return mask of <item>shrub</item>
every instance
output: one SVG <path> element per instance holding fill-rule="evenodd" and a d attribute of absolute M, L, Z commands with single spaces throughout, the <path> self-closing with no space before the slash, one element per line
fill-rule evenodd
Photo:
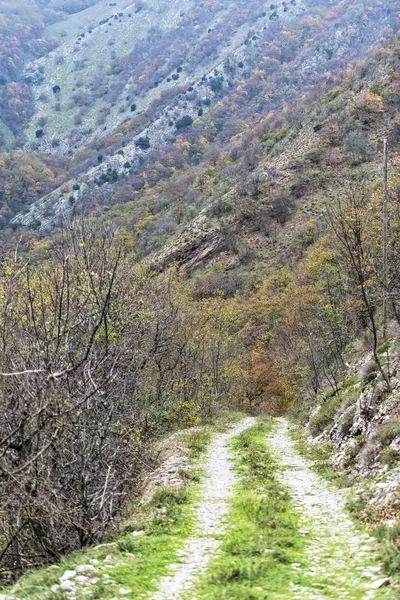
<path fill-rule="evenodd" d="M 365 92 L 360 95 L 357 99 L 354 106 L 354 111 L 360 120 L 362 120 L 365 124 L 369 124 L 377 118 L 381 114 L 384 112 L 384 107 L 382 97 L 377 94 L 369 92 Z"/>
<path fill-rule="evenodd" d="M 46 124 L 48 120 L 48 115 L 45 113 L 41 113 L 38 115 L 37 122 L 38 126 L 40 127 L 44 127 Z"/>
<path fill-rule="evenodd" d="M 115 183 L 118 179 L 118 174 L 116 170 L 117 169 L 113 169 L 109 168 L 106 173 L 102 173 L 98 179 L 97 178 L 96 183 L 99 186 L 105 185 L 103 184 L 107 183 Z"/>
<path fill-rule="evenodd" d="M 396 462 L 398 462 L 400 458 L 400 452 L 389 446 L 389 447 L 384 448 L 379 455 L 379 460 L 382 464 L 390 466 Z"/>
<path fill-rule="evenodd" d="M 316 436 L 323 432 L 324 430 L 333 425 L 334 420 L 341 402 L 341 398 L 337 396 L 333 396 L 328 398 L 318 411 L 310 420 L 309 426 L 311 434 L 314 436 Z"/>
<path fill-rule="evenodd" d="M 369 137 L 365 134 L 357 130 L 349 133 L 345 140 L 345 149 L 351 156 L 353 163 L 366 162 L 368 155 L 368 149 Z"/>
<path fill-rule="evenodd" d="M 375 378 L 376 377 L 377 367 L 376 363 L 374 360 L 370 360 L 364 364 L 360 370 L 359 375 L 359 380 L 364 383 L 366 383 L 372 379 L 368 379 L 371 374 L 375 374 Z"/>
<path fill-rule="evenodd" d="M 135 145 L 139 148 L 143 150 L 146 150 L 150 148 L 150 146 L 151 146 L 149 137 L 145 136 L 147 137 L 141 137 L 136 140 Z"/>
<path fill-rule="evenodd" d="M 378 438 L 384 446 L 389 446 L 394 439 L 400 436 L 400 419 L 395 419 L 383 424 L 378 433 Z"/>
<path fill-rule="evenodd" d="M 348 435 L 353 424 L 356 410 L 354 407 L 347 411 L 343 414 L 340 422 L 340 428 L 341 432 L 344 436 Z"/>
<path fill-rule="evenodd" d="M 193 119 L 190 115 L 186 115 L 181 118 L 182 119 L 177 120 L 175 125 L 178 130 L 182 130 L 192 125 L 193 123 Z"/>

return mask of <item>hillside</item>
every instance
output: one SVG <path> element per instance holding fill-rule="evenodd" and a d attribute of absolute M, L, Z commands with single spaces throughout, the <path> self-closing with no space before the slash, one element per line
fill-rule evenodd
<path fill-rule="evenodd" d="M 108 598 L 243 598 L 395 598 L 399 583 L 399 471 L 400 183 L 400 2 L 296 1 L 273 3 L 213 0 L 198 3 L 59 0 L 32 2 L 21 11 L 7 1 L 3 8 L 4 53 L 15 40 L 15 69 L 3 67 L 6 93 L 0 96 L 4 124 L 13 133 L 0 156 L 1 246 L 0 327 L 0 582 L 6 587 L 0 600 Z M 170 466 L 163 468 L 162 443 L 173 445 Z M 388 139 L 388 170 L 383 172 L 383 139 Z M 196 461 L 211 442 L 202 474 Z M 162 489 L 147 491 L 159 473 Z M 236 459 L 229 461 L 228 442 L 231 437 Z M 27 102 L 10 102 L 10 89 Z M 193 451 L 175 441 L 181 434 Z M 239 419 L 231 434 L 224 427 Z"/>
<path fill-rule="evenodd" d="M 107 3 L 97 4 L 79 15 L 79 21 L 71 19 L 61 24 L 66 26 L 59 34 L 60 44 L 57 49 L 28 67 L 27 77 L 32 80 L 35 103 L 35 113 L 26 131 L 32 149 L 55 154 L 70 154 L 94 139 L 103 137 L 105 131 L 113 130 L 119 124 L 130 121 L 132 111 L 140 114 L 157 98 L 165 99 L 154 117 L 178 97 L 179 93 L 208 76 L 228 58 L 240 63 L 241 55 L 236 56 L 237 49 L 244 44 L 251 27 L 256 33 L 273 23 L 269 18 L 274 11 L 277 19 L 289 20 L 306 10 L 301 2 L 286 5 L 286 13 L 280 4 L 270 13 L 262 12 L 263 2 L 254 2 L 249 11 L 243 2 L 207 3 L 197 6 L 191 2 L 169 2 L 165 5 L 156 0 L 143 3 L 120 2 L 111 8 Z M 51 26 L 44 32 L 50 35 L 59 31 L 61 23 L 55 31 Z M 63 88 L 54 94 L 55 85 Z M 102 7 L 103 17 L 97 22 Z"/>
<path fill-rule="evenodd" d="M 374 47 L 386 43 L 398 28 L 396 6 L 372 2 L 368 5 L 356 6 L 350 1 L 327 7 L 324 3 L 312 2 L 308 5 L 297 3 L 278 4 L 264 14 L 258 4 L 253 6 L 251 16 L 232 4 L 225 14 L 217 2 L 213 9 L 182 12 L 182 24 L 171 32 L 157 33 L 157 44 L 152 43 L 150 32 L 137 49 L 104 63 L 102 78 L 93 83 L 96 62 L 113 52 L 113 44 L 99 54 L 96 40 L 114 27 L 127 32 L 150 22 L 156 8 L 129 13 L 97 26 L 79 42 L 79 51 L 73 53 L 71 44 L 76 46 L 77 38 L 67 38 L 58 48 L 35 63 L 31 87 L 36 97 L 36 117 L 29 125 L 27 135 L 35 138 L 33 148 L 48 151 L 55 155 L 76 152 L 82 144 L 91 142 L 69 161 L 62 179 L 63 185 L 37 202 L 27 214 L 17 216 L 15 222 L 46 230 L 67 214 L 91 211 L 100 204 L 126 203 L 142 194 L 144 187 L 179 178 L 179 171 L 198 171 L 194 166 L 206 167 L 211 156 L 230 154 L 240 135 L 246 138 L 246 143 L 259 142 L 256 129 L 270 112 L 294 101 L 291 119 L 295 122 L 301 117 L 301 106 L 309 95 L 320 95 L 324 85 L 331 83 L 340 72 L 372 52 Z M 153 56 L 165 57 L 164 44 L 170 44 L 168 55 L 175 64 L 157 65 Z M 131 92 L 126 88 L 131 80 L 140 81 L 140 89 Z M 85 52 L 84 57 L 75 68 L 73 55 Z M 154 72 L 165 72 L 163 82 L 154 81 Z M 74 16 L 51 27 L 60 27 L 74 21 Z M 100 8 L 97 4 L 83 12 L 89 15 Z M 147 181 L 143 179 L 143 160 L 148 167 Z M 218 20 L 218 27 L 210 27 L 209 18 Z M 182 199 L 183 206 L 193 206 L 191 199 Z M 273 122 L 266 124 L 267 132 L 274 129 Z M 65 82 L 62 90 L 57 81 L 57 76 Z M 150 200 L 146 198 L 139 204 L 148 207 Z M 190 54 L 185 53 L 184 44 L 191 46 Z M 71 123 L 79 112 L 78 125 Z M 203 207 L 196 201 L 195 212 Z M 76 137 L 76 149 L 71 144 Z"/>

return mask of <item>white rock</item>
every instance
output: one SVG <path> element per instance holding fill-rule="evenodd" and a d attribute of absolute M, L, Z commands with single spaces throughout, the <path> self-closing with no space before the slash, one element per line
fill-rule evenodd
<path fill-rule="evenodd" d="M 365 578 L 373 578 L 373 573 L 372 573 L 368 571 L 363 571 L 365 572 L 362 572 L 361 576 Z"/>
<path fill-rule="evenodd" d="M 387 520 L 385 523 L 386 526 L 391 528 L 397 525 L 398 523 L 399 522 L 395 519 L 389 519 L 391 520 Z"/>
<path fill-rule="evenodd" d="M 85 565 L 80 565 L 76 567 L 76 571 L 80 573 L 90 572 L 92 573 L 96 571 L 96 570 L 92 565 L 88 564 L 83 564 Z"/>
<path fill-rule="evenodd" d="M 374 581 L 370 586 L 371 589 L 378 589 L 384 586 L 389 584 L 389 582 L 390 582 L 388 578 L 381 578 L 381 579 Z"/>
<path fill-rule="evenodd" d="M 75 570 L 68 570 L 64 572 L 60 579 L 62 581 L 69 580 L 75 577 L 77 573 Z"/>
<path fill-rule="evenodd" d="M 127 595 L 131 593 L 132 591 L 133 590 L 129 589 L 120 588 L 119 590 L 119 594 L 122 595 Z"/>
<path fill-rule="evenodd" d="M 76 585 L 74 581 L 70 580 L 65 580 L 60 584 L 59 588 L 66 591 L 70 590 L 70 591 L 74 590 Z"/>
<path fill-rule="evenodd" d="M 382 569 L 382 567 L 380 566 L 372 566 L 368 568 L 369 571 L 373 573 L 377 573 L 381 571 Z"/>

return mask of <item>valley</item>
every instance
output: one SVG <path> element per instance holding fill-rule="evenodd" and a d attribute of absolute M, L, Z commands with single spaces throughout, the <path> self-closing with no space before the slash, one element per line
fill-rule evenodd
<path fill-rule="evenodd" d="M 398 598 L 400 581 L 400 344 L 400 0 L 281 0 L 274 2 L 239 0 L 20 0 L 0 0 L 0 533 L 0 600 L 167 599 L 193 600 L 338 599 Z"/>

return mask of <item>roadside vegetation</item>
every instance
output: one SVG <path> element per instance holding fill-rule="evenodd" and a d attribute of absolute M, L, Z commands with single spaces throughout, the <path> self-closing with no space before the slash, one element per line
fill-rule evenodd
<path fill-rule="evenodd" d="M 167 573 L 167 566 L 177 558 L 177 553 L 190 533 L 194 522 L 193 506 L 198 496 L 199 484 L 202 478 L 202 460 L 215 431 L 221 431 L 229 424 L 243 418 L 243 414 L 226 412 L 213 418 L 213 424 L 184 430 L 159 441 L 151 464 L 143 473 L 136 499 L 130 501 L 118 520 L 117 531 L 110 533 L 102 543 L 92 548 L 70 553 L 54 565 L 32 571 L 19 580 L 17 584 L 1 591 L 6 597 L 30 600 L 62 599 L 69 590 L 67 582 L 74 585 L 77 598 L 110 599 L 121 594 L 120 590 L 135 592 L 135 596 L 146 595 L 156 589 L 159 578 Z M 163 455 L 172 451 L 177 447 L 187 449 L 184 455 L 189 459 L 188 468 L 179 470 L 180 485 L 167 486 L 152 480 L 152 471 L 157 467 L 163 468 Z M 157 459 L 156 453 L 161 454 L 161 459 Z"/>

